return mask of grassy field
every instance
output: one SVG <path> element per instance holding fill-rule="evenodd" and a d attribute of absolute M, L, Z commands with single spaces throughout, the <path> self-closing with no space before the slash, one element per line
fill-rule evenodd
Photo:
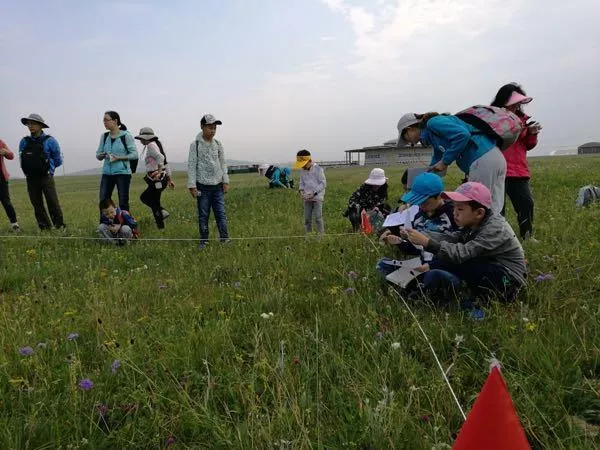
<path fill-rule="evenodd" d="M 375 261 L 388 251 L 365 236 L 330 236 L 320 241 L 301 239 L 239 240 L 225 247 L 213 241 L 204 252 L 197 251 L 196 242 L 140 242 L 126 248 L 103 247 L 91 240 L 13 239 L 2 214 L 0 250 L 0 343 L 0 448 L 296 448 L 437 449 L 450 447 L 463 421 L 428 348 L 404 305 L 383 288 L 374 270 Z M 470 409 L 486 377 L 492 352 L 501 361 L 505 377 L 532 448 L 598 448 L 600 416 L 600 270 L 599 253 L 600 207 L 578 210 L 573 204 L 580 185 L 600 182 L 600 158 L 561 157 L 532 159 L 538 244 L 525 244 L 530 273 L 528 289 L 515 304 L 490 306 L 483 321 L 474 321 L 454 308 L 435 308 L 426 303 L 411 305 L 435 347 L 464 410 Z M 293 191 L 267 190 L 265 179 L 252 175 L 232 175 L 232 189 L 226 198 L 232 237 L 302 236 L 302 204 Z M 144 184 L 139 173 L 133 181 L 131 211 L 140 220 L 142 237 L 197 238 L 196 206 L 185 189 L 185 173 L 176 176 L 177 189 L 164 195 L 164 204 L 171 213 L 165 231 L 156 230 L 149 211 L 137 200 Z M 98 177 L 59 177 L 57 181 L 69 236 L 96 236 Z M 349 195 L 369 173 L 367 168 L 327 170 L 328 186 L 324 211 L 327 233 L 346 233 L 349 225 L 341 215 Z M 38 235 L 23 181 L 11 182 L 12 196 L 24 235 Z M 401 167 L 387 168 L 393 199 L 399 197 Z M 455 187 L 460 173 L 451 170 L 446 186 Z M 215 237 L 214 221 L 211 217 L 211 237 Z M 43 236 L 63 236 L 55 231 Z"/>

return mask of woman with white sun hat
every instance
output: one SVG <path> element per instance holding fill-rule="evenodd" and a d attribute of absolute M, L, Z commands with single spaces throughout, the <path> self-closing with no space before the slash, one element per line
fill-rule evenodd
<path fill-rule="evenodd" d="M 386 203 L 388 198 L 388 179 L 385 175 L 385 171 L 380 168 L 375 168 L 371 170 L 368 179 L 353 193 L 349 199 L 347 208 L 343 215 L 348 218 L 352 225 L 354 231 L 359 231 L 361 222 L 361 214 L 362 210 L 370 212 L 376 209 L 385 216 L 390 212 L 390 206 Z"/>

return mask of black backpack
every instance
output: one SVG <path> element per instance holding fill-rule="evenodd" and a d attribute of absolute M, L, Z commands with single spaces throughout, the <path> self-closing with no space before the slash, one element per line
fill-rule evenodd
<path fill-rule="evenodd" d="M 132 173 L 136 173 L 137 168 L 139 160 L 140 159 L 137 159 L 133 160 L 129 160 L 129 162 Z M 127 135 L 121 135 L 120 138 L 121 142 L 125 149 L 127 149 L 126 136 Z M 109 136 L 110 132 L 105 132 L 103 136 L 104 136 L 103 141 L 103 146 L 105 145 L 106 141 Z"/>
<path fill-rule="evenodd" d="M 30 136 L 25 137 L 25 146 L 20 156 L 21 167 L 26 177 L 33 176 L 46 176 L 49 172 L 50 166 L 49 161 L 44 151 L 44 143 L 51 135 L 43 135 L 40 139 L 35 139 Z"/>
<path fill-rule="evenodd" d="M 273 165 L 270 165 L 265 172 L 264 176 L 270 180 L 274 172 L 277 167 Z"/>

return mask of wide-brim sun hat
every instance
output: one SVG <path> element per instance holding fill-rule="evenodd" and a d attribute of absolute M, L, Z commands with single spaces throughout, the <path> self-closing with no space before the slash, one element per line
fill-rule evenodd
<path fill-rule="evenodd" d="M 398 138 L 398 142 L 397 146 L 405 146 L 410 144 L 402 138 L 402 134 L 405 129 L 413 125 L 417 124 L 420 120 L 415 117 L 417 116 L 413 113 L 407 113 L 401 117 L 397 125 L 398 133 L 399 133 Z"/>
<path fill-rule="evenodd" d="M 38 114 L 33 113 L 28 116 L 29 117 L 21 118 L 21 123 L 26 126 L 28 121 L 33 121 L 38 123 L 41 124 L 42 128 L 49 128 L 49 127 L 45 122 L 43 118 Z"/>
<path fill-rule="evenodd" d="M 371 171 L 367 180 L 365 180 L 365 184 L 370 185 L 381 186 L 385 184 L 388 180 L 383 169 L 379 168 L 375 168 L 371 170 Z"/>
<path fill-rule="evenodd" d="M 141 128 L 139 133 L 135 138 L 135 139 L 142 140 L 146 140 L 150 141 L 151 140 L 157 138 L 157 137 L 154 133 L 153 129 L 149 127 L 145 127 Z"/>
<path fill-rule="evenodd" d="M 530 103 L 533 99 L 532 97 L 526 96 L 516 91 L 514 91 L 511 95 L 505 106 L 507 107 L 512 106 L 518 104 L 526 104 Z"/>
<path fill-rule="evenodd" d="M 410 190 L 401 197 L 401 200 L 407 204 L 421 206 L 428 198 L 442 194 L 444 189 L 444 183 L 441 177 L 431 172 L 425 172 L 415 177 Z"/>

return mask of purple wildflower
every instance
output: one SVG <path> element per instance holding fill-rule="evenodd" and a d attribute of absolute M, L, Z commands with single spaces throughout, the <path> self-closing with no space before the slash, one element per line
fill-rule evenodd
<path fill-rule="evenodd" d="M 176 438 L 174 436 L 170 436 L 166 439 L 165 444 L 166 445 L 164 446 L 169 447 L 175 444 L 176 442 Z"/>
<path fill-rule="evenodd" d="M 111 365 L 111 370 L 113 374 L 116 374 L 118 370 L 121 366 L 121 364 L 120 360 L 117 359 L 113 361 Z"/>
<path fill-rule="evenodd" d="M 356 279 L 360 276 L 359 275 L 358 273 L 354 271 L 351 271 L 347 274 L 350 279 Z"/>
<path fill-rule="evenodd" d="M 73 332 L 67 336 L 67 339 L 70 341 L 74 341 L 79 337 L 79 333 Z"/>
<path fill-rule="evenodd" d="M 20 355 L 25 356 L 31 356 L 34 352 L 33 348 L 29 346 L 26 346 L 19 349 L 19 351 Z"/>
<path fill-rule="evenodd" d="M 88 391 L 92 389 L 94 385 L 93 381 L 87 378 L 86 379 L 82 379 L 78 384 L 79 388 L 85 391 Z"/>
<path fill-rule="evenodd" d="M 233 283 L 233 287 L 236 289 L 240 289 L 242 285 L 241 281 L 237 281 Z"/>
<path fill-rule="evenodd" d="M 161 284 L 157 287 L 159 287 L 159 289 L 166 289 L 169 287 L 165 284 Z"/>
<path fill-rule="evenodd" d="M 425 423 L 431 422 L 430 421 L 430 417 L 428 415 L 425 415 L 421 416 L 420 420 Z"/>
<path fill-rule="evenodd" d="M 550 273 L 546 274 L 542 274 L 538 275 L 535 279 L 537 283 L 538 282 L 549 281 L 553 279 L 553 275 Z"/>
<path fill-rule="evenodd" d="M 353 287 L 350 287 L 346 288 L 344 292 L 349 295 L 353 295 L 357 292 L 356 291 Z"/>

